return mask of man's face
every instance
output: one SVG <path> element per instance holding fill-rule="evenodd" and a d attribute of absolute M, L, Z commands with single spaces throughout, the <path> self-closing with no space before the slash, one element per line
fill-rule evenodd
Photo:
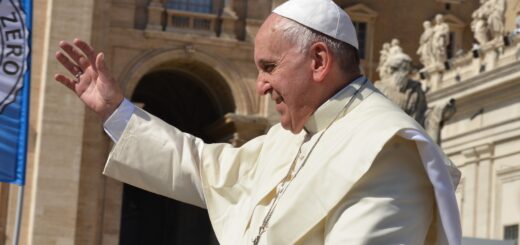
<path fill-rule="evenodd" d="M 310 87 L 312 80 L 311 60 L 306 53 L 302 51 L 288 40 L 284 40 L 275 26 L 281 17 L 272 15 L 265 20 L 256 37 L 255 44 L 255 63 L 259 72 L 257 80 L 257 92 L 261 95 L 270 95 L 272 100 L 276 103 L 276 109 L 281 117 L 281 123 L 284 128 L 295 133 L 300 132 L 303 128 L 305 123 L 316 109 L 309 105 Z"/>

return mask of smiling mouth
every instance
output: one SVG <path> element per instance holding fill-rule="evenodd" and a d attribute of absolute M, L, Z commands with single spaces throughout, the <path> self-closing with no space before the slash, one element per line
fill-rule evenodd
<path fill-rule="evenodd" d="M 276 93 L 271 93 L 271 98 L 274 102 L 275 101 L 276 104 L 279 104 L 283 102 L 283 98 L 278 94 L 275 92 Z"/>

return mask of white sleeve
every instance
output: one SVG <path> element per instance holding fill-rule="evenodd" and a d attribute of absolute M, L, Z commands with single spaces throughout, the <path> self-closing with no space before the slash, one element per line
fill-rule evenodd
<path fill-rule="evenodd" d="M 184 133 L 156 117 L 135 107 L 119 140 L 114 146 L 109 156 L 103 173 L 115 179 L 151 192 L 194 205 L 205 208 L 205 202 L 200 175 L 201 156 L 204 145 L 203 141 L 191 135 Z"/>
<path fill-rule="evenodd" d="M 118 108 L 114 111 L 104 123 L 103 126 L 106 133 L 111 138 L 114 143 L 118 142 L 130 119 L 134 110 L 135 106 L 129 101 L 125 98 Z"/>

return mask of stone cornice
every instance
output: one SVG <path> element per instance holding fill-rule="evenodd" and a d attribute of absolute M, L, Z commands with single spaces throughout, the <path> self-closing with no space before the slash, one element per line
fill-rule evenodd
<path fill-rule="evenodd" d="M 448 98 L 454 97 L 455 99 L 459 99 L 486 89 L 492 86 L 494 87 L 506 83 L 513 81 L 520 78 L 520 61 L 516 61 L 509 64 L 484 73 L 478 75 L 471 78 L 463 82 L 435 91 L 431 93 L 427 94 L 427 101 L 435 101 L 442 100 Z M 487 83 L 489 83 L 489 86 L 482 86 Z M 490 81 L 495 81 L 491 84 Z"/>
<path fill-rule="evenodd" d="M 490 157 L 493 155 L 494 145 L 491 143 L 487 143 L 485 144 L 469 148 L 460 152 L 469 160 L 475 160 Z"/>
<path fill-rule="evenodd" d="M 246 50 L 253 50 L 253 43 L 246 41 L 240 41 L 235 39 L 221 38 L 213 36 L 209 36 L 200 34 L 196 32 L 183 32 L 179 33 L 162 31 L 148 30 L 140 30 L 132 28 L 111 27 L 111 32 L 120 32 L 121 35 L 128 36 L 124 34 L 127 34 L 133 36 L 140 36 L 147 39 L 152 39 L 168 41 L 176 41 L 180 42 L 201 44 L 221 47 L 238 48 Z M 135 42 L 135 40 L 130 39 L 130 42 Z"/>
<path fill-rule="evenodd" d="M 498 142 L 507 141 L 516 138 L 520 137 L 520 127 L 517 126 L 520 125 L 520 119 L 516 118 L 517 119 L 508 120 L 500 123 L 491 125 L 475 130 L 467 131 L 463 133 L 455 135 L 451 137 L 444 139 L 443 145 L 443 149 L 448 155 L 457 154 L 466 150 L 470 148 L 485 144 L 489 142 Z"/>

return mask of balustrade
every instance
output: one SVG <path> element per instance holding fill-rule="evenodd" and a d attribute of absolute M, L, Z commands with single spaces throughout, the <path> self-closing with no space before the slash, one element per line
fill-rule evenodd
<path fill-rule="evenodd" d="M 220 15 L 216 13 L 205 13 L 181 10 L 171 8 L 167 8 L 165 0 L 152 0 L 148 7 L 148 23 L 146 29 L 148 30 L 174 32 L 178 32 L 198 34 L 210 36 L 217 36 L 224 38 L 228 38 L 235 39 L 235 25 L 238 19 L 237 15 L 232 9 L 233 1 L 225 1 Z"/>

